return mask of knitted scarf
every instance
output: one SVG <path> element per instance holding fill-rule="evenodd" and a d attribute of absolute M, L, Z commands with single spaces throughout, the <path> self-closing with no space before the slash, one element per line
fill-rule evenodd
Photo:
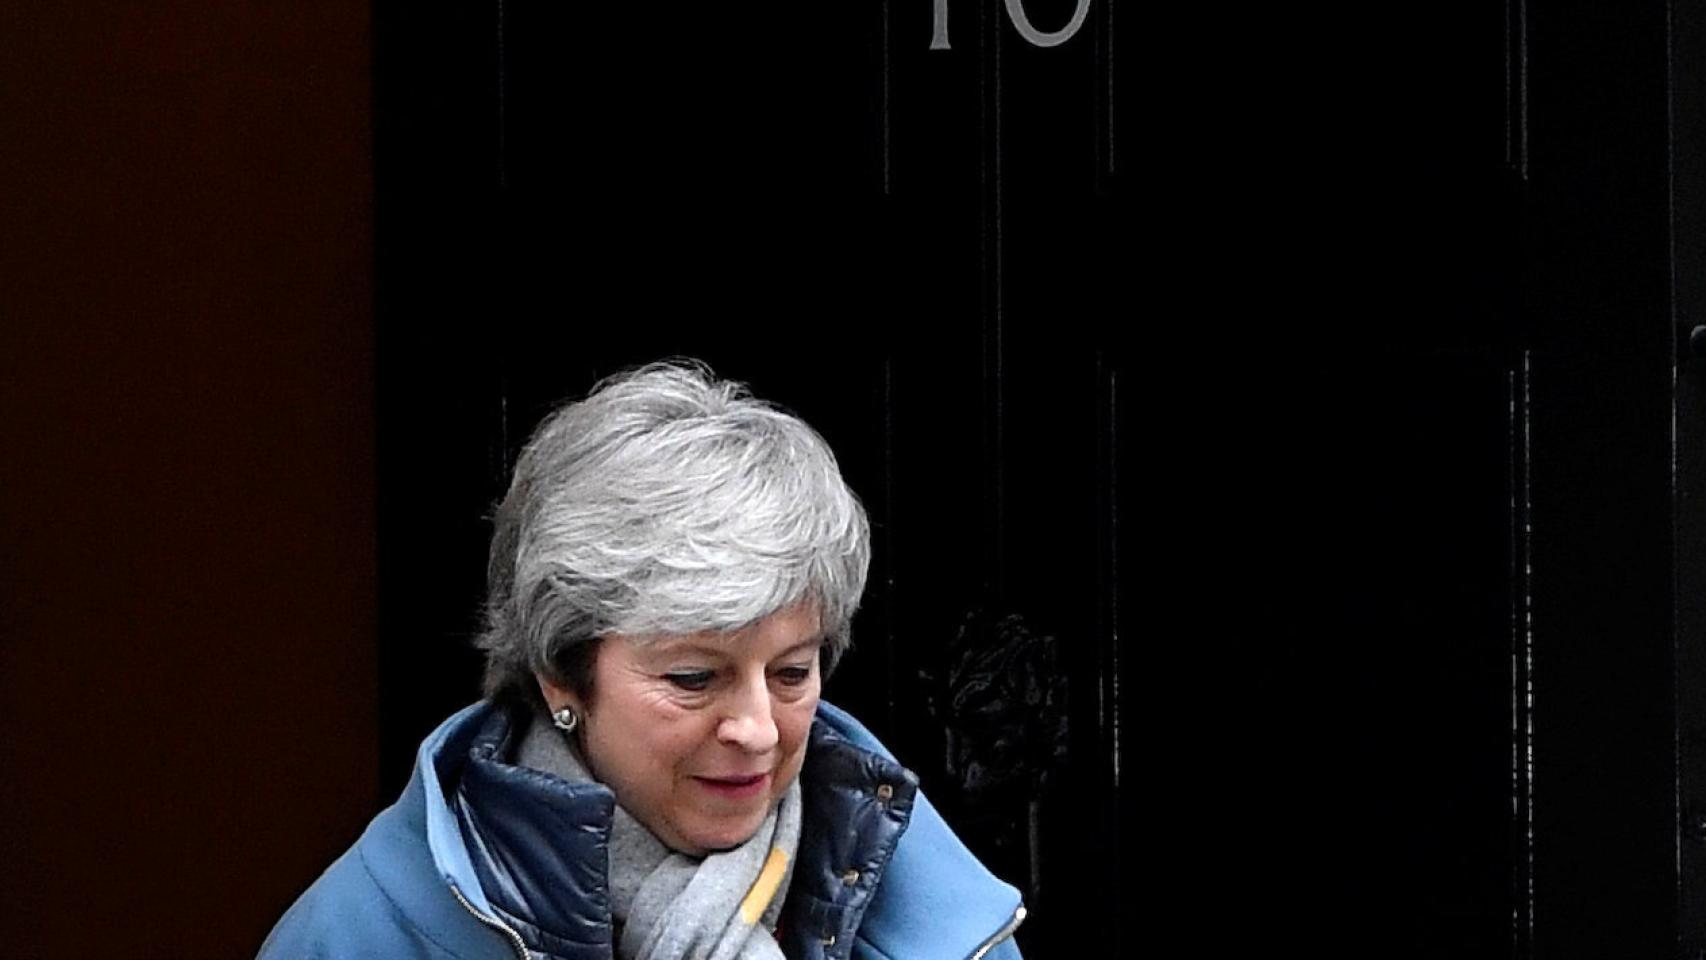
<path fill-rule="evenodd" d="M 753 836 L 739 847 L 697 858 L 670 850 L 617 803 L 613 817 L 609 844 L 611 908 L 620 933 L 615 952 L 620 960 L 784 960 L 773 934 L 791 877 L 801 827 L 802 793 L 796 778 Z M 575 746 L 541 714 L 534 717 L 520 745 L 515 762 L 575 782 L 593 781 Z"/>

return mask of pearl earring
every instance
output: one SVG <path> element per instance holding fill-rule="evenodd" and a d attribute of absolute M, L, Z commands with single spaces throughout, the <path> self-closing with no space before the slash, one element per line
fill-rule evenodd
<path fill-rule="evenodd" d="M 554 725 L 565 733 L 572 733 L 579 727 L 580 717 L 573 708 L 565 706 L 551 714 Z"/>

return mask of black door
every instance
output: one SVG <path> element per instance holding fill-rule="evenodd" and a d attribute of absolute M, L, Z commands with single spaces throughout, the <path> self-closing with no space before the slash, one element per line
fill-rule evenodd
<path fill-rule="evenodd" d="M 1164 10 L 1093 0 L 939 0 L 762 8 L 598 9 L 509 2 L 447 14 L 381 3 L 378 20 L 382 647 L 388 783 L 401 783 L 419 733 L 475 692 L 476 661 L 465 649 L 482 590 L 484 515 L 520 442 L 543 411 L 624 365 L 673 354 L 694 355 L 800 412 L 826 434 L 874 519 L 878 552 L 853 654 L 827 690 L 892 744 L 980 855 L 1028 896 L 1020 943 L 1034 957 L 1293 948 L 1358 956 L 1672 956 L 1700 935 L 1689 808 L 1699 689 L 1699 428 L 1685 305 L 1697 299 L 1699 123 L 1699 16 L 1651 2 L 1604 11 L 1469 4 Z"/>

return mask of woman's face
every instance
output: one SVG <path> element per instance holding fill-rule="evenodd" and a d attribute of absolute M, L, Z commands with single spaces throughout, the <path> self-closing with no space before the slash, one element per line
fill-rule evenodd
<path fill-rule="evenodd" d="M 702 633 L 639 638 L 615 635 L 604 638 L 595 654 L 590 702 L 541 680 L 546 698 L 553 711 L 566 703 L 582 714 L 581 747 L 594 776 L 613 789 L 620 804 L 668 847 L 693 856 L 737 846 L 751 837 L 801 768 L 808 732 L 820 694 L 818 654 L 822 641 L 816 605 L 800 603 L 732 633 Z"/>

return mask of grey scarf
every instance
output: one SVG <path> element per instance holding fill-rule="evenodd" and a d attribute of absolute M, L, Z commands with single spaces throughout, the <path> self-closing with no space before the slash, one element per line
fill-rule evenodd
<path fill-rule="evenodd" d="M 800 831 L 802 806 L 800 786 L 796 778 L 752 838 L 737 848 L 698 858 L 671 851 L 619 805 L 615 807 L 609 845 L 609 873 L 612 913 L 622 929 L 616 952 L 620 960 L 784 960 L 773 934 L 791 877 Z M 574 746 L 541 714 L 533 717 L 515 759 L 519 765 L 551 773 L 571 782 L 593 781 Z"/>

